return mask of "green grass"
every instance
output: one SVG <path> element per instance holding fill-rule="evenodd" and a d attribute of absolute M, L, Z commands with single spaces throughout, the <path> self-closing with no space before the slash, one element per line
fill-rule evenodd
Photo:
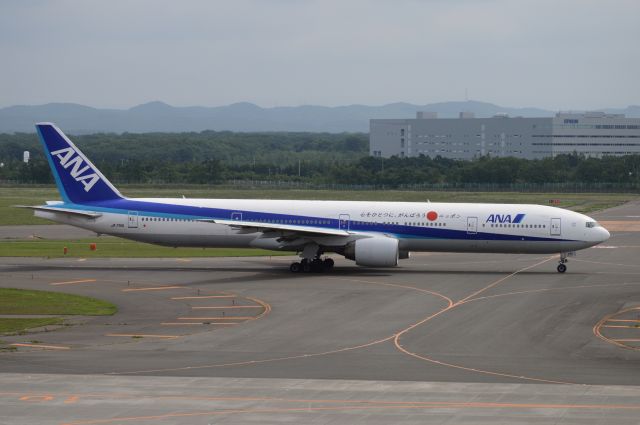
<path fill-rule="evenodd" d="M 63 251 L 64 247 L 69 248 L 66 257 L 97 258 L 165 258 L 188 257 L 232 257 L 293 255 L 289 252 L 278 252 L 248 248 L 176 248 L 166 247 L 136 242 L 114 237 L 97 237 L 92 239 L 72 240 L 10 240 L 0 241 L 0 257 L 48 257 L 52 258 L 65 257 Z M 90 243 L 96 243 L 97 250 L 92 252 L 89 248 Z"/>
<path fill-rule="evenodd" d="M 0 315 L 45 315 L 49 314 L 62 315 L 112 315 L 118 310 L 114 305 L 108 302 L 89 297 L 63 293 L 44 291 L 16 289 L 12 288 L 0 288 Z"/>
<path fill-rule="evenodd" d="M 463 202 L 528 203 L 548 205 L 550 199 L 561 199 L 560 207 L 566 208 L 585 213 L 618 205 L 638 197 L 634 194 L 598 193 L 561 194 L 553 193 L 487 192 L 432 192 L 391 190 L 369 191 L 300 190 L 256 189 L 234 189 L 203 186 L 191 186 L 183 188 L 163 187 L 121 186 L 121 191 L 128 197 L 180 197 L 185 196 L 189 198 L 288 199 L 395 201 L 424 202 L 428 200 L 435 202 Z M 0 225 L 51 224 L 52 222 L 34 217 L 32 210 L 11 208 L 15 205 L 33 205 L 42 204 L 46 201 L 60 199 L 56 189 L 52 187 L 1 187 L 0 192 Z"/>
<path fill-rule="evenodd" d="M 62 318 L 54 317 L 47 317 L 43 318 L 0 318 L 0 334 L 4 335 L 11 334 L 20 333 L 28 329 L 45 326 L 62 324 L 63 320 Z"/>

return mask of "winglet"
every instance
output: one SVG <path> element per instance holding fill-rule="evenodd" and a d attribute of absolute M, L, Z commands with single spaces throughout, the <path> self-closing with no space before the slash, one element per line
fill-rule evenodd
<path fill-rule="evenodd" d="M 46 157 L 49 163 L 61 196 L 65 202 L 79 203 L 92 202 L 124 198 L 120 193 L 73 143 L 69 140 L 65 134 L 52 123 L 37 123 L 36 127 L 39 137 L 44 147 Z"/>

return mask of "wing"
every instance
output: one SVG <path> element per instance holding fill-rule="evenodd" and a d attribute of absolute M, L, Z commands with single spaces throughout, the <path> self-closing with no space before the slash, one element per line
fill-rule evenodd
<path fill-rule="evenodd" d="M 282 224 L 247 221 L 224 219 L 202 219 L 197 221 L 228 225 L 234 227 L 248 230 L 254 232 L 261 232 L 276 231 L 291 232 L 295 234 L 305 235 L 334 236 L 349 236 L 352 234 L 347 231 L 338 229 L 329 229 L 321 227 Z"/>

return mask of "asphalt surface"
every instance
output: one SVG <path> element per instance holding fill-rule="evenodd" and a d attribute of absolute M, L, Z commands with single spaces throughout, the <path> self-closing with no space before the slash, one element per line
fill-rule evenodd
<path fill-rule="evenodd" d="M 163 423 L 255 422 L 370 423 L 640 423 L 640 247 L 640 205 L 632 203 L 594 215 L 612 231 L 612 239 L 599 247 L 581 251 L 568 264 L 567 274 L 556 273 L 556 256 L 472 254 L 417 254 L 393 270 L 360 268 L 338 258 L 335 270 L 326 274 L 291 274 L 287 268 L 291 258 L 133 259 L 35 259 L 7 258 L 0 260 L 0 286 L 43 289 L 89 295 L 115 302 L 120 311 L 112 317 L 74 318 L 75 325 L 27 335 L 1 338 L 16 350 L 0 352 L 0 384 L 11 394 L 0 395 L 0 412 L 11 412 L 10 423 L 104 423 L 84 420 L 143 422 L 159 416 Z M 349 404 L 332 410 L 328 399 L 382 401 L 378 408 L 364 409 Z M 450 401 L 459 404 L 449 405 L 388 407 L 389 403 L 417 400 L 422 403 Z M 66 402 L 64 396 L 108 392 L 103 398 Z M 157 403 L 161 395 L 190 394 L 191 401 L 172 399 Z M 171 412 L 206 412 L 199 416 L 165 416 Z M 145 398 L 134 398 L 136 385 L 144 387 Z M 299 401 L 260 400 L 266 395 Z M 133 399 L 113 400 L 117 392 Z M 455 395 L 444 401 L 437 394 Z M 42 416 L 49 409 L 59 413 Z"/>
<path fill-rule="evenodd" d="M 52 225 L 28 225 L 6 226 L 0 226 L 0 239 L 74 239 L 91 238 L 96 236 L 95 232 L 90 231 L 71 226 L 65 225 L 54 224 Z"/>

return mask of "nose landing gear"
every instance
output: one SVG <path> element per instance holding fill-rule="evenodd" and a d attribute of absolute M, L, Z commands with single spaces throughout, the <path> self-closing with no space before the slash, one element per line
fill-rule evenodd
<path fill-rule="evenodd" d="M 567 269 L 566 263 L 568 262 L 567 257 L 567 253 L 561 253 L 559 263 L 557 267 L 557 271 L 560 273 L 565 273 Z"/>

